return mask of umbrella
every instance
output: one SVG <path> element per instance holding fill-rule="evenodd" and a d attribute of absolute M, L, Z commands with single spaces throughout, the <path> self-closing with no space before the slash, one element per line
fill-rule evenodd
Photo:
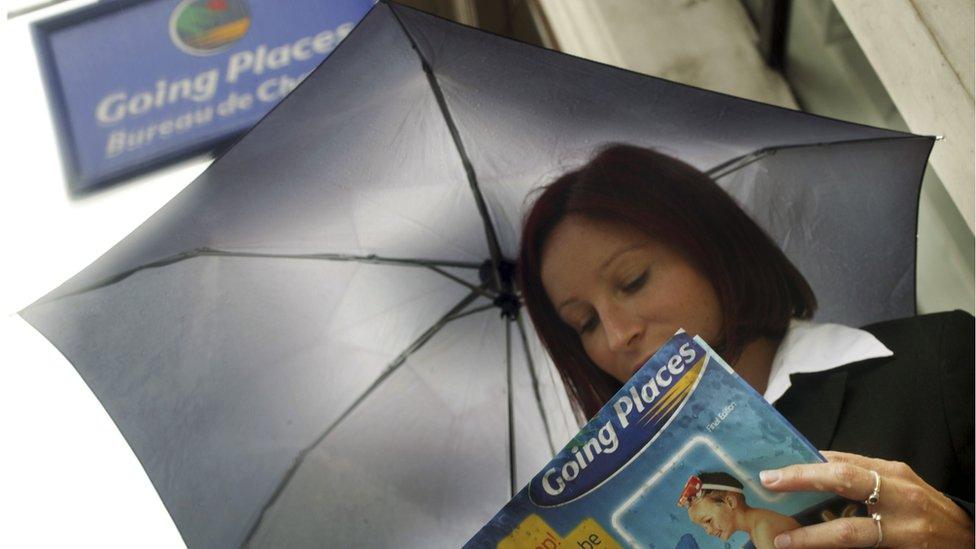
<path fill-rule="evenodd" d="M 809 279 L 822 304 L 818 318 L 855 325 L 914 313 L 915 214 L 919 185 L 932 139 L 821 118 L 679 85 L 519 43 L 382 1 L 297 89 L 185 190 L 96 262 L 21 313 L 69 359 L 100 400 L 138 456 L 188 546 L 462 545 L 576 430 L 560 384 L 519 307 L 512 277 L 521 216 L 531 190 L 612 140 L 654 147 L 708 171 L 764 226 Z"/>

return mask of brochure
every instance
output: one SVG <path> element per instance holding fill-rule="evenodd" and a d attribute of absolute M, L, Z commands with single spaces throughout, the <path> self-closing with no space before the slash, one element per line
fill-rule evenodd
<path fill-rule="evenodd" d="M 680 332 L 667 342 L 509 503 L 467 543 L 465 547 L 610 549 L 620 547 L 683 548 L 772 547 L 772 540 L 783 531 L 844 516 L 865 515 L 864 505 L 823 493 L 773 493 L 762 488 L 758 472 L 794 464 L 825 462 L 817 450 L 700 338 Z"/>

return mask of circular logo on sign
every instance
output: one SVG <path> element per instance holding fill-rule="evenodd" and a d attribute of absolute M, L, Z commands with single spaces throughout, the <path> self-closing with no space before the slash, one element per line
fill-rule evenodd
<path fill-rule="evenodd" d="M 230 45 L 243 37 L 249 28 L 251 20 L 250 11 L 244 0 L 183 0 L 172 13 L 169 26 L 170 35 L 174 44 L 182 50 L 193 55 L 210 55 L 226 50 Z"/>

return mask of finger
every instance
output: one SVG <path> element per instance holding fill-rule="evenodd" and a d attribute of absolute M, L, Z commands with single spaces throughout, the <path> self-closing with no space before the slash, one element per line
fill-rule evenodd
<path fill-rule="evenodd" d="M 854 518 L 840 519 L 800 528 L 781 534 L 775 538 L 774 544 L 777 549 L 828 548 L 873 547 L 879 540 L 878 528 L 873 518 Z"/>
<path fill-rule="evenodd" d="M 879 467 L 884 467 L 886 462 L 880 459 L 851 453 L 835 451 L 821 451 L 822 455 L 830 462 L 844 462 L 848 463 L 869 469 L 876 469 Z"/>
<path fill-rule="evenodd" d="M 823 451 L 822 454 L 827 458 L 829 462 L 843 462 L 852 464 L 870 470 L 874 470 L 886 477 L 890 477 L 906 479 L 913 479 L 916 475 L 907 465 L 901 462 L 891 461 L 843 452 L 829 451 Z"/>
<path fill-rule="evenodd" d="M 777 470 L 767 470 L 760 473 L 761 482 L 765 488 L 775 491 L 809 491 L 832 492 L 840 496 L 853 500 L 862 501 L 874 491 L 874 476 L 867 469 L 845 462 L 829 462 L 818 464 L 800 464 L 788 466 Z"/>

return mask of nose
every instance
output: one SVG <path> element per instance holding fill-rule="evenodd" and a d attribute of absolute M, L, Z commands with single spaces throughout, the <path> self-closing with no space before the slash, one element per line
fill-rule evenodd
<path fill-rule="evenodd" d="M 616 352 L 625 351 L 635 347 L 636 343 L 640 341 L 644 328 L 639 318 L 627 311 L 625 307 L 614 304 L 609 304 L 601 316 L 601 323 L 603 324 L 607 339 L 609 350 Z"/>

